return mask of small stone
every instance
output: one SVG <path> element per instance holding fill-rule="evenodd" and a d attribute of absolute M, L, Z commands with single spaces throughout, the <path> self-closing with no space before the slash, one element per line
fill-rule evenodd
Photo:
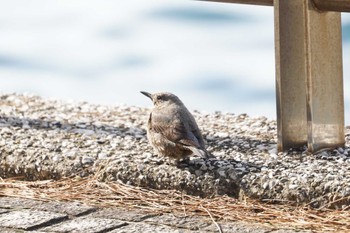
<path fill-rule="evenodd" d="M 205 137 L 207 141 L 214 141 L 215 139 L 215 137 L 208 135 Z"/>
<path fill-rule="evenodd" d="M 226 175 L 224 170 L 218 170 L 218 174 L 223 177 L 227 176 Z"/>
<path fill-rule="evenodd" d="M 200 168 L 200 170 L 205 171 L 208 169 L 206 165 L 204 163 Z"/>
<path fill-rule="evenodd" d="M 68 152 L 65 156 L 69 159 L 73 160 L 77 157 L 77 153 L 75 151 L 72 151 Z"/>
<path fill-rule="evenodd" d="M 98 159 L 107 159 L 108 157 L 109 156 L 105 153 L 99 153 L 98 155 Z"/>
<path fill-rule="evenodd" d="M 299 185 L 293 184 L 291 184 L 287 187 L 292 190 L 293 190 L 299 187 L 297 186 Z"/>
<path fill-rule="evenodd" d="M 196 170 L 195 172 L 196 176 L 201 176 L 202 175 L 202 171 L 200 170 Z"/>
<path fill-rule="evenodd" d="M 90 157 L 85 156 L 84 155 L 82 159 L 82 163 L 83 165 L 90 164 L 91 164 L 95 162 L 95 159 Z"/>
<path fill-rule="evenodd" d="M 269 185 L 269 183 L 267 182 L 263 184 L 263 189 L 268 189 Z"/>
<path fill-rule="evenodd" d="M 52 157 L 52 161 L 56 162 L 56 163 L 62 160 L 63 159 L 61 155 L 57 154 L 56 154 Z"/>
<path fill-rule="evenodd" d="M 225 138 L 229 137 L 229 134 L 225 132 L 219 132 L 215 133 L 215 136 L 221 138 Z"/>

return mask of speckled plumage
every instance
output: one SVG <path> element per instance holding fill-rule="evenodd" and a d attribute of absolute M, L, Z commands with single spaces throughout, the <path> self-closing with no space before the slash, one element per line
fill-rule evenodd
<path fill-rule="evenodd" d="M 153 100 L 154 106 L 149 118 L 147 128 L 147 135 L 150 143 L 158 155 L 166 156 L 177 160 L 185 158 L 191 155 L 196 155 L 204 157 L 208 157 L 208 154 L 205 148 L 205 144 L 202 135 L 194 118 L 179 98 L 175 95 L 167 92 L 151 94 L 146 92 L 140 92 Z"/>

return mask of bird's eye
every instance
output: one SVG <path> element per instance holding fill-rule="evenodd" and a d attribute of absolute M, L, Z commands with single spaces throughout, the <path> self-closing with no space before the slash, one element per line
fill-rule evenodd
<path fill-rule="evenodd" d="M 157 96 L 157 100 L 162 100 L 162 97 L 161 96 Z"/>

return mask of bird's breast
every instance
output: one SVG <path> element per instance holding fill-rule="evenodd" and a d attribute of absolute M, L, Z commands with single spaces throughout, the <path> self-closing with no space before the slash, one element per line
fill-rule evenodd
<path fill-rule="evenodd" d="M 175 116 L 176 115 L 172 112 L 162 111 L 153 111 L 152 114 L 152 118 L 151 120 L 153 124 L 161 123 L 162 124 L 168 124 L 172 122 Z"/>

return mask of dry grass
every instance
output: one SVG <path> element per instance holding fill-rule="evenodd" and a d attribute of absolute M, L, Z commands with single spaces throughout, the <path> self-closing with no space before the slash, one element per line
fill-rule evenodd
<path fill-rule="evenodd" d="M 178 191 L 170 190 L 154 190 L 137 187 L 115 182 L 101 182 L 95 177 L 90 177 L 86 178 L 68 178 L 56 181 L 52 180 L 40 181 L 24 181 L 17 179 L 0 179 L 0 196 L 21 197 L 40 200 L 77 201 L 91 205 L 103 207 L 121 207 L 133 209 L 141 209 L 155 213 L 172 213 L 183 216 L 199 215 L 210 217 L 215 224 L 218 221 L 235 221 L 240 220 L 250 222 L 267 224 L 275 228 L 309 229 L 315 232 L 350 232 L 350 211 L 333 210 L 324 208 L 316 210 L 305 206 L 296 206 L 276 204 L 269 204 L 249 199 L 242 201 L 226 196 L 221 196 L 213 198 L 201 198 L 184 194 Z"/>

